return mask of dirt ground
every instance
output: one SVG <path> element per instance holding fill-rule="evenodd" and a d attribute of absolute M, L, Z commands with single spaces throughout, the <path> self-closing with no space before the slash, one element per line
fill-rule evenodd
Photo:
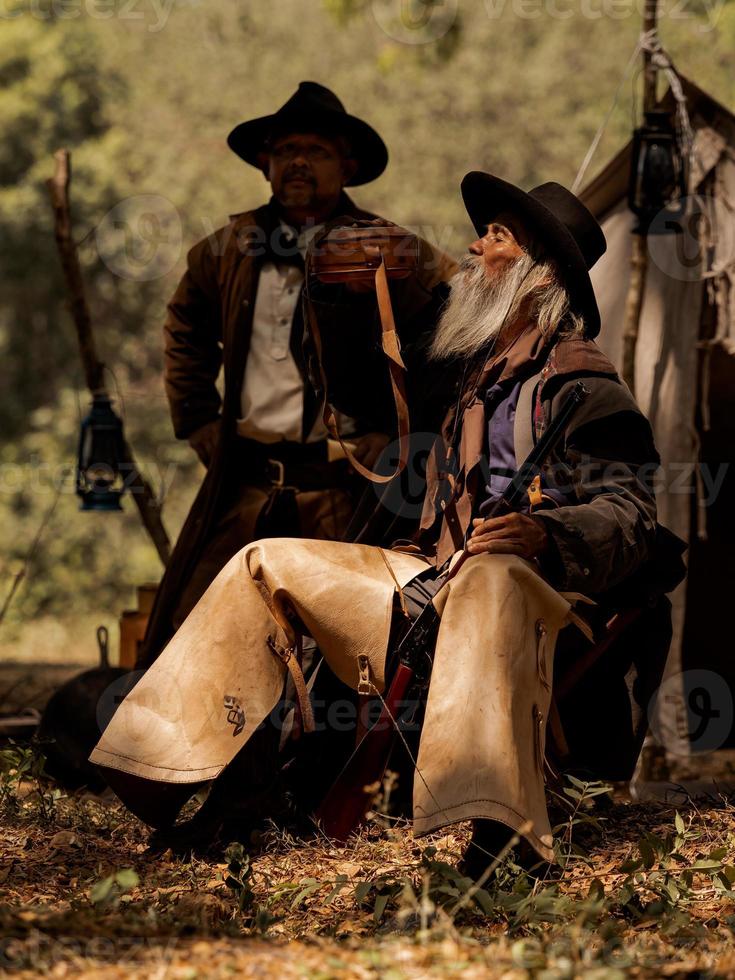
<path fill-rule="evenodd" d="M 467 831 L 415 840 L 408 830 L 371 825 L 347 847 L 336 848 L 323 838 L 296 841 L 275 830 L 266 832 L 251 865 L 238 847 L 205 859 L 181 859 L 148 851 L 148 830 L 110 796 L 63 793 L 33 772 L 36 765 L 28 751 L 11 747 L 3 750 L 0 841 L 0 972 L 16 977 L 181 978 L 257 977 L 262 978 L 419 978 L 439 976 L 611 980 L 624 977 L 735 977 L 735 891 L 735 809 L 725 797 L 677 806 L 613 800 L 595 786 L 570 786 L 557 835 L 565 873 L 534 880 L 506 857 L 479 890 L 455 871 Z"/>

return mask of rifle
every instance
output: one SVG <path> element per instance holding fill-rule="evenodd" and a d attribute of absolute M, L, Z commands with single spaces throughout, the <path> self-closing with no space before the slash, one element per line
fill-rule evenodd
<path fill-rule="evenodd" d="M 364 735 L 317 810 L 316 816 L 326 834 L 338 841 L 344 842 L 365 817 L 373 798 L 372 786 L 382 779 L 391 754 L 397 730 L 399 713 L 409 697 L 417 704 L 420 696 L 429 686 L 435 642 L 441 617 L 431 600 L 424 608 L 399 643 L 396 653 L 398 664 L 383 702 L 381 713 L 377 721 Z M 541 436 L 493 509 L 494 515 L 519 509 L 527 499 L 528 490 L 562 437 L 570 420 L 590 392 L 579 380 L 565 399 L 558 413 Z M 469 554 L 465 549 L 445 577 L 445 582 L 455 576 Z"/>

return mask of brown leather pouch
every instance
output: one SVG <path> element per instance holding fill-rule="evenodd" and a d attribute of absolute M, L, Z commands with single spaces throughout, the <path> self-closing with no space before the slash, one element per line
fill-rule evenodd
<path fill-rule="evenodd" d="M 306 259 L 307 307 L 311 336 L 321 377 L 323 400 L 323 420 L 331 437 L 339 442 L 351 466 L 364 477 L 375 483 L 387 483 L 405 468 L 408 460 L 410 424 L 405 382 L 405 368 L 400 351 L 400 343 L 396 330 L 388 282 L 389 278 L 406 278 L 418 268 L 418 239 L 397 226 L 365 223 L 335 224 L 320 238 L 312 240 Z M 339 433 L 336 415 L 327 400 L 328 386 L 322 360 L 322 344 L 319 326 L 310 297 L 309 286 L 312 280 L 330 283 L 363 281 L 374 285 L 381 326 L 381 343 L 389 374 L 398 424 L 398 460 L 392 474 L 378 474 L 362 465 L 355 457 Z"/>
<path fill-rule="evenodd" d="M 335 225 L 317 241 L 313 242 L 309 252 L 309 272 L 318 280 L 325 283 L 356 281 L 373 281 L 382 257 L 388 279 L 405 278 L 418 269 L 418 241 L 414 235 L 397 226 L 354 223 L 350 225 Z"/>

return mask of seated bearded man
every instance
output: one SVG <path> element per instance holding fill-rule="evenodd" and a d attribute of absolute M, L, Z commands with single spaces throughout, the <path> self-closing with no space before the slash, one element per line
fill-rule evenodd
<path fill-rule="evenodd" d="M 413 831 L 423 834 L 460 821 L 474 821 L 470 858 L 480 856 L 485 864 L 514 831 L 545 861 L 553 860 L 553 842 L 545 799 L 545 727 L 552 708 L 555 644 L 560 630 L 577 634 L 573 607 L 583 593 L 597 598 L 636 580 L 649 569 L 657 546 L 655 496 L 642 473 L 651 477 L 658 461 L 649 426 L 613 367 L 592 340 L 601 325 L 588 270 L 605 250 L 603 231 L 579 200 L 558 184 L 545 184 L 528 194 L 488 174 L 472 173 L 463 180 L 462 195 L 478 235 L 452 282 L 450 294 L 425 291 L 421 302 L 421 271 L 410 287 L 412 309 L 402 307 L 401 283 L 394 291 L 413 416 L 423 425 L 433 416 L 444 419 L 427 470 L 424 508 L 411 548 L 274 538 L 247 545 L 225 566 L 163 653 L 118 709 L 91 758 L 136 814 L 159 828 L 171 823 L 185 800 L 203 783 L 215 781 L 204 811 L 231 818 L 226 833 L 243 841 L 243 834 L 284 758 L 295 759 L 317 803 L 335 775 L 340 756 L 326 750 L 328 729 L 339 727 L 326 705 L 322 730 L 311 734 L 312 713 L 297 656 L 302 635 L 312 638 L 323 658 L 319 670 L 333 680 L 332 692 L 383 691 L 396 664 L 386 656 L 395 639 L 431 600 L 441 613 L 413 780 Z M 364 400 L 383 398 L 385 368 L 375 351 L 374 296 L 326 286 L 314 306 L 321 330 L 331 400 L 352 415 Z M 492 515 L 513 474 L 569 393 L 582 378 L 590 394 L 565 431 L 546 470 L 542 487 L 548 506 L 538 510 Z M 597 717 L 628 711 L 626 725 L 635 728 L 627 702 L 581 699 L 581 721 L 571 721 L 572 741 L 607 745 L 591 728 Z M 282 705 L 285 687 L 295 689 L 301 718 L 298 755 L 287 749 L 290 741 L 273 711 Z M 625 737 L 613 736 L 614 751 L 636 758 L 641 726 Z M 446 578 L 453 559 L 466 548 L 468 556 L 455 576 Z M 666 614 L 658 633 L 666 648 Z M 355 743 L 354 726 L 342 761 Z"/>

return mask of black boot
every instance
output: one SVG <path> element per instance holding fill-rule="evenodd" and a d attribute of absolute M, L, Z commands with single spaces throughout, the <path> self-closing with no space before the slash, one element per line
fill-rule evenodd
<path fill-rule="evenodd" d="M 472 836 L 458 867 L 462 874 L 477 881 L 504 850 L 510 841 L 517 834 L 511 828 L 499 822 L 490 820 L 475 820 L 473 824 Z M 542 859 L 525 838 L 521 837 L 517 844 L 505 854 L 530 877 L 545 881 L 558 871 L 558 866 Z"/>
<path fill-rule="evenodd" d="M 208 796 L 197 812 L 189 819 L 154 832 L 149 840 L 150 848 L 156 851 L 170 849 L 178 855 L 193 853 L 204 854 L 235 841 L 251 847 L 253 833 L 262 828 L 267 818 L 274 816 L 279 807 L 280 789 L 277 728 L 265 724 L 253 734 L 249 741 L 213 783 Z"/>
<path fill-rule="evenodd" d="M 472 835 L 458 867 L 463 875 L 477 881 L 486 871 L 489 866 L 493 864 L 515 834 L 511 828 L 497 821 L 483 819 L 474 821 Z"/>

